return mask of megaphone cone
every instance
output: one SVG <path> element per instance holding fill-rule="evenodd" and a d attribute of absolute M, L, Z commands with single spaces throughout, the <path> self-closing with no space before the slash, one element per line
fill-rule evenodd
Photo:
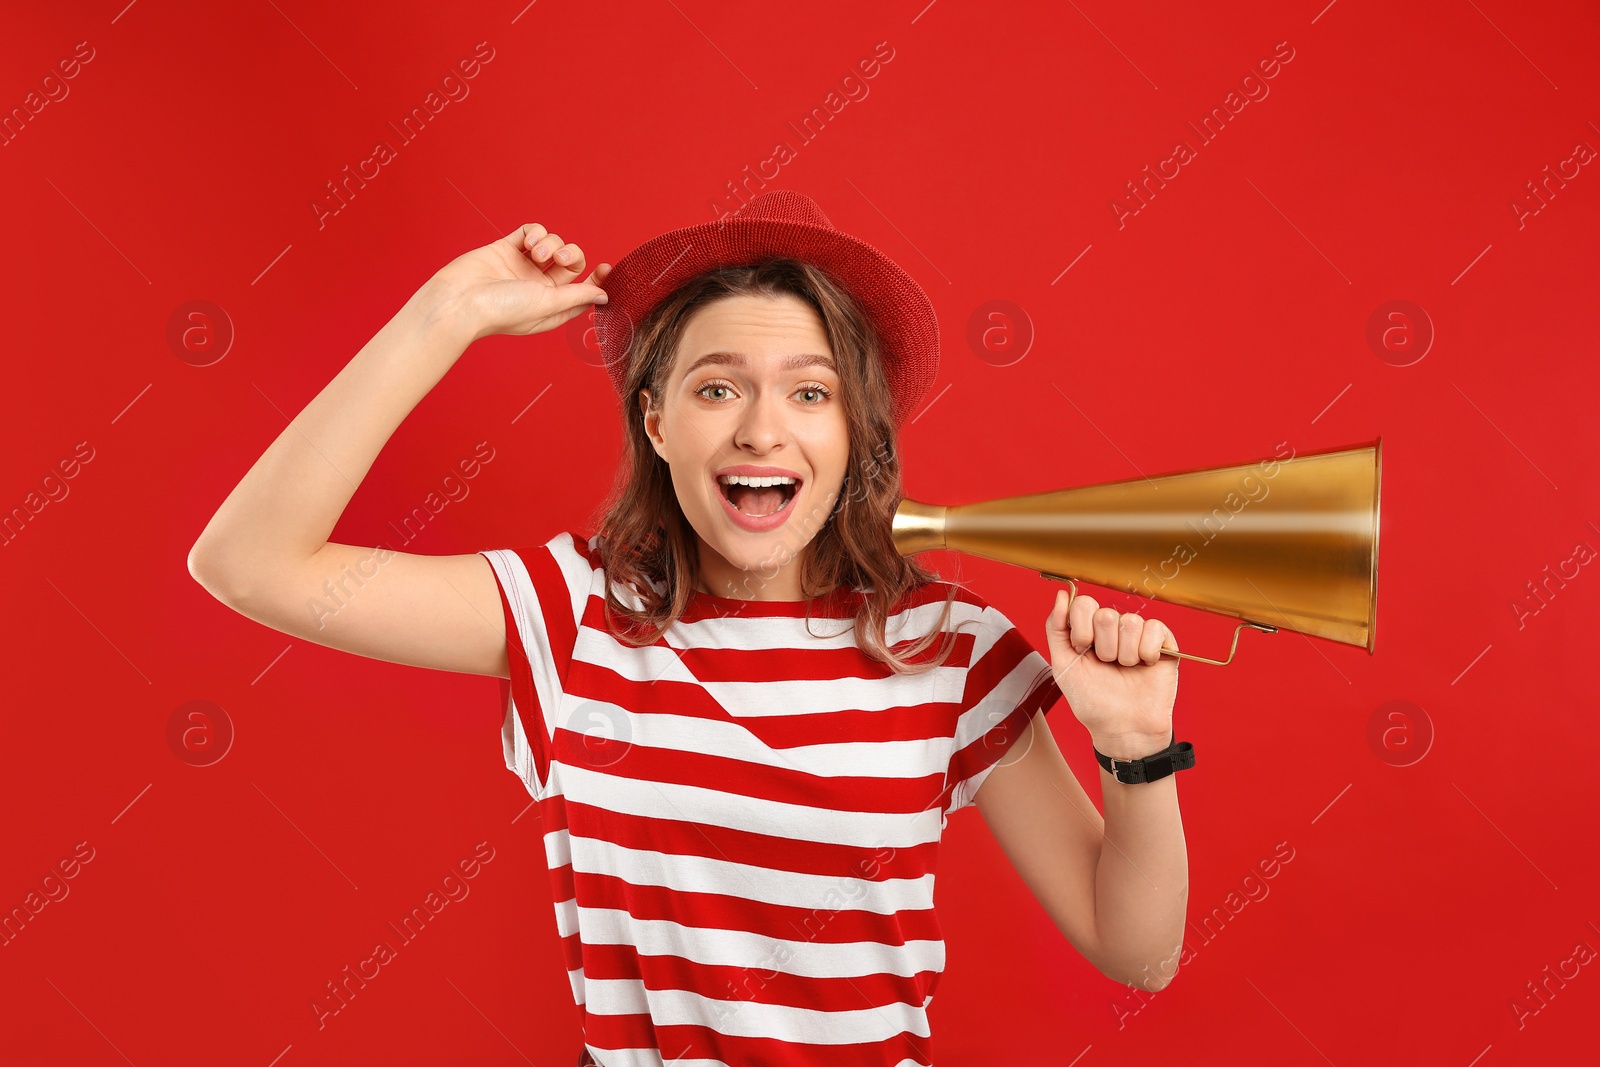
<path fill-rule="evenodd" d="M 1221 665 L 1231 661 L 1240 630 L 1247 626 L 1270 633 L 1282 628 L 1374 650 L 1382 437 L 1368 445 L 1217 468 L 1201 469 L 947 507 L 904 499 L 893 519 L 893 537 L 901 555 L 932 549 L 948 549 L 1033 569 L 1046 578 L 1068 582 L 1076 596 L 1075 580 L 1242 619 L 1226 661 L 1165 649 L 1167 655 Z"/>

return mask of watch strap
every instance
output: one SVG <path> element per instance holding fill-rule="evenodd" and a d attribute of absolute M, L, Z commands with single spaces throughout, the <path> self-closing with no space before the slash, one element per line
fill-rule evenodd
<path fill-rule="evenodd" d="M 1095 750 L 1095 755 L 1099 764 L 1119 782 L 1134 784 L 1151 782 L 1196 765 L 1192 743 L 1186 742 L 1170 743 L 1165 749 L 1142 758 L 1131 760 L 1114 759 Z"/>

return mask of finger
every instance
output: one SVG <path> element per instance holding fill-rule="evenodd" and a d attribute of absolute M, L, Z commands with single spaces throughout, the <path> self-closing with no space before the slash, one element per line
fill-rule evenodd
<path fill-rule="evenodd" d="M 1104 662 L 1112 662 L 1118 658 L 1118 625 L 1119 613 L 1110 607 L 1102 607 L 1095 612 L 1093 618 L 1093 630 L 1096 655 Z"/>
<path fill-rule="evenodd" d="M 602 262 L 598 264 L 585 281 L 591 284 L 602 285 L 605 279 L 610 273 L 612 268 L 610 264 Z"/>
<path fill-rule="evenodd" d="M 552 315 L 581 311 L 585 307 L 608 302 L 609 297 L 604 289 L 589 283 L 573 283 L 554 287 L 547 290 Z M 567 319 L 575 316 L 567 314 Z"/>
<path fill-rule="evenodd" d="M 1080 594 L 1073 598 L 1069 614 L 1069 638 L 1074 649 L 1081 655 L 1094 641 L 1093 616 L 1099 604 L 1091 596 Z"/>
<path fill-rule="evenodd" d="M 563 284 L 582 273 L 586 266 L 584 254 L 577 244 L 568 243 L 556 249 L 552 256 L 550 268 L 546 272 L 548 277 L 557 284 Z"/>
<path fill-rule="evenodd" d="M 527 247 L 527 254 L 534 263 L 542 269 L 548 269 L 554 262 L 553 257 L 555 253 L 565 242 L 558 235 L 547 232 L 541 236 L 529 240 Z"/>
<path fill-rule="evenodd" d="M 527 223 L 501 239 L 508 242 L 520 252 L 525 253 L 531 244 L 544 236 L 548 232 L 542 224 L 534 223 Z"/>
<path fill-rule="evenodd" d="M 1057 591 L 1050 611 L 1045 620 L 1046 638 L 1052 662 L 1063 660 L 1076 655 L 1070 644 L 1067 627 L 1069 596 L 1067 589 L 1062 589 Z"/>
<path fill-rule="evenodd" d="M 1046 620 L 1046 626 L 1048 631 L 1055 635 L 1065 636 L 1067 627 L 1067 619 L 1068 593 L 1066 589 L 1058 590 L 1052 605 L 1052 609 Z"/>
<path fill-rule="evenodd" d="M 1168 647 L 1176 650 L 1176 639 L 1172 638 L 1170 630 L 1160 620 L 1147 620 L 1140 640 L 1139 651 L 1141 661 L 1147 664 L 1153 664 L 1160 661 L 1162 647 Z"/>
<path fill-rule="evenodd" d="M 1142 617 L 1135 613 L 1123 613 L 1118 624 L 1118 650 L 1117 663 L 1126 666 L 1134 666 L 1140 663 L 1141 639 L 1146 625 Z"/>

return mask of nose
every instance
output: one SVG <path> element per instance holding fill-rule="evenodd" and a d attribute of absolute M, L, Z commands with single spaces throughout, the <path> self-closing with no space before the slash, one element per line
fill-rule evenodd
<path fill-rule="evenodd" d="M 787 436 L 786 414 L 783 407 L 783 397 L 776 395 L 775 391 L 768 389 L 761 391 L 757 398 L 743 407 L 736 429 L 736 442 L 740 447 L 764 454 L 783 444 Z"/>

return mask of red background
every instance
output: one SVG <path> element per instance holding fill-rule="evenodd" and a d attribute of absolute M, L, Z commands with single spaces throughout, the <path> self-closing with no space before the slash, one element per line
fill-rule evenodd
<path fill-rule="evenodd" d="M 3 548 L 7 610 L 2 908 L 17 907 L 84 840 L 95 856 L 0 954 L 0 1002 L 9 1062 L 177 1064 L 571 1063 L 580 1040 L 529 797 L 500 761 L 496 680 L 386 664 L 293 640 L 228 610 L 189 578 L 184 557 L 204 524 L 255 458 L 423 281 L 450 258 L 535 220 L 611 263 L 642 239 L 740 206 L 727 185 L 787 140 L 797 154 L 767 186 L 797 188 L 912 271 L 937 305 L 945 342 L 936 394 L 903 439 L 911 496 L 952 503 L 1264 458 L 1285 440 L 1300 452 L 1385 441 L 1377 654 L 1300 635 L 1245 633 L 1232 666 L 1183 665 L 1175 723 L 1199 757 L 1180 782 L 1197 925 L 1285 842 L 1294 857 L 1194 957 L 1143 1009 L 1070 949 L 972 813 L 951 820 L 939 883 L 950 961 L 932 1011 L 938 1063 L 1540 1063 L 1587 1049 L 1600 981 L 1592 963 L 1535 1001 L 1527 991 L 1581 947 L 1600 949 L 1592 691 L 1580 687 L 1600 585 L 1592 564 L 1536 602 L 1526 586 L 1600 538 L 1592 419 L 1598 175 L 1585 165 L 1537 211 L 1527 184 L 1600 139 L 1595 58 L 1600 16 L 1585 3 L 995 5 L 639 3 L 235 5 L 116 1 L 7 12 L 0 104 L 9 114 L 86 39 L 95 55 L 0 151 L 10 241 L 1 507 L 9 514 L 84 440 L 94 456 Z M 620 456 L 615 401 L 600 370 L 564 333 L 480 341 L 393 436 L 333 536 L 374 544 L 484 440 L 497 457 L 407 548 L 437 555 L 536 542 L 588 519 Z M 470 889 L 320 1031 L 309 1004 L 483 840 L 495 850 Z M 484 40 L 495 50 L 469 88 L 321 227 L 311 203 Z M 942 553 L 929 562 L 972 583 L 1038 643 L 1056 586 L 1021 568 Z M 166 733 L 176 708 L 198 698 L 221 706 L 236 732 L 226 758 L 205 768 L 178 759 Z M 237 334 L 224 359 L 198 367 L 167 341 L 168 319 L 191 299 L 217 304 Z M 991 299 L 1015 303 L 1036 335 L 1022 359 L 967 344 L 968 320 Z M 1368 345 L 1368 320 L 1389 300 L 1411 300 L 1437 331 L 1428 352 Z M 1190 129 L 1282 43 L 1294 54 L 1209 145 Z M 791 129 L 882 42 L 894 55 L 808 144 Z M 1122 226 L 1110 202 L 1182 137 L 1198 155 Z M 1233 626 L 1216 615 L 1160 607 L 1187 650 L 1220 656 Z M 1052 716 L 1058 744 L 1098 800 L 1089 739 L 1062 704 Z M 1404 729 L 1375 744 L 1368 724 L 1392 700 L 1412 705 Z"/>

